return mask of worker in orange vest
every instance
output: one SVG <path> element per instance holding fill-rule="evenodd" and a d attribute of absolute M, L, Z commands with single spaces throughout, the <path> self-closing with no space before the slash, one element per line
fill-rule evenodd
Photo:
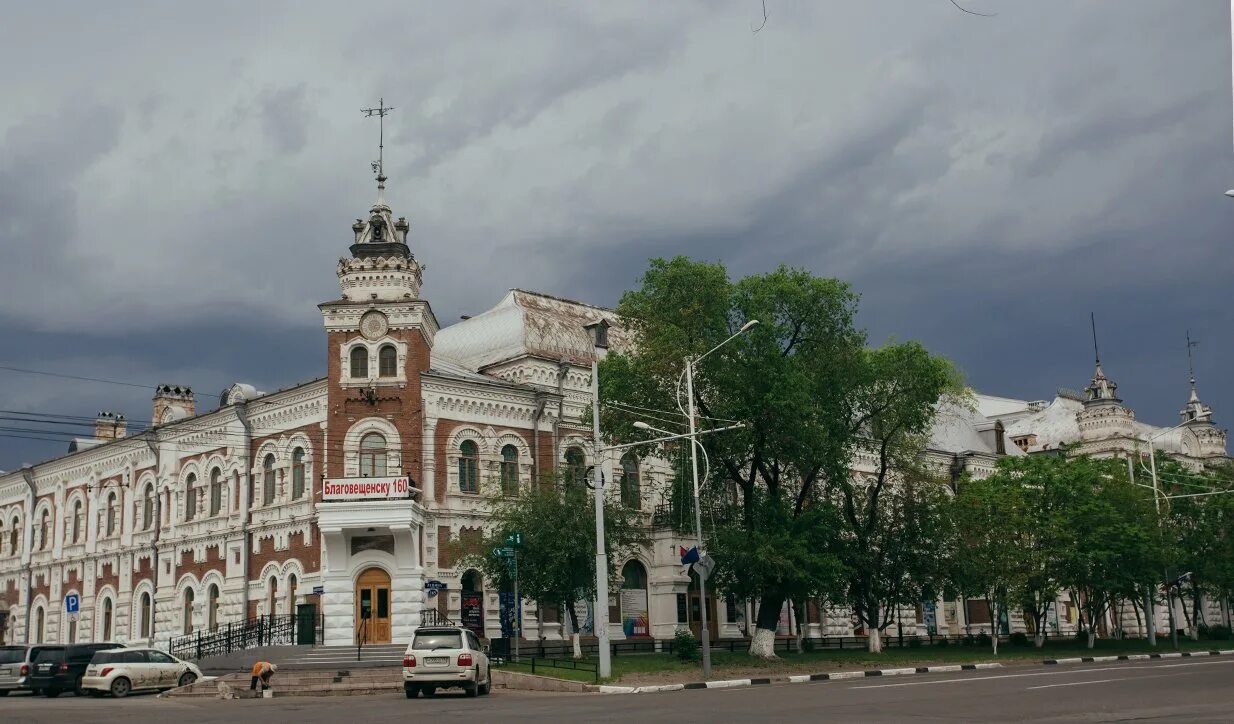
<path fill-rule="evenodd" d="M 256 690 L 260 680 L 261 686 L 263 691 L 269 688 L 269 681 L 278 668 L 276 664 L 263 661 L 258 661 L 253 666 L 251 672 L 251 679 L 250 690 Z"/>

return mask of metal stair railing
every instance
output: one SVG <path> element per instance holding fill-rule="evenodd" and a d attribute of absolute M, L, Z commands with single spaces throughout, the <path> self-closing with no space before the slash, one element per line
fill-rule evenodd
<path fill-rule="evenodd" d="M 457 626 L 454 622 L 442 614 L 435 608 L 427 608 L 421 610 L 420 614 L 422 627 L 429 626 Z"/>
<path fill-rule="evenodd" d="M 243 621 L 233 622 L 220 626 L 214 631 L 199 631 L 171 639 L 169 646 L 170 653 L 178 658 L 199 660 L 206 657 L 221 655 L 260 646 L 296 645 L 298 641 L 297 633 L 302 623 L 299 613 L 262 615 Z M 319 643 L 320 633 L 324 628 L 324 614 L 318 614 L 312 622 L 314 643 Z"/>

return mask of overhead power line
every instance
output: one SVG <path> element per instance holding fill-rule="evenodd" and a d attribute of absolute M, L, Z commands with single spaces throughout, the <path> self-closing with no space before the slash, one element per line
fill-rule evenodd
<path fill-rule="evenodd" d="M 110 384 L 150 390 L 156 390 L 159 385 L 141 384 L 116 380 L 51 372 L 40 370 L 35 370 L 5 365 L 0 365 L 0 370 L 29 374 L 46 376 L 90 382 Z M 219 399 L 219 395 L 202 392 L 194 392 L 198 394 Z"/>

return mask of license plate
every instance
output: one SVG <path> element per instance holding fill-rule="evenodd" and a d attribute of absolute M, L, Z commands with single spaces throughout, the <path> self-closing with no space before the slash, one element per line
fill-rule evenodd
<path fill-rule="evenodd" d="M 425 660 L 427 665 L 447 665 L 449 662 L 449 657 L 427 657 Z"/>
<path fill-rule="evenodd" d="M 52 670 L 53 666 L 52 664 L 43 664 L 38 667 L 40 671 L 44 671 L 44 672 Z"/>

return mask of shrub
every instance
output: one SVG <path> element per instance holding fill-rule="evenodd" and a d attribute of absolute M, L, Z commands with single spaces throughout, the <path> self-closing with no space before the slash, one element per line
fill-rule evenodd
<path fill-rule="evenodd" d="M 1223 625 L 1213 625 L 1211 626 L 1201 626 L 1200 631 L 1201 637 L 1213 640 L 1231 640 L 1231 629 Z"/>
<path fill-rule="evenodd" d="M 701 649 L 699 641 L 688 629 L 678 629 L 675 633 L 673 641 L 673 649 L 674 653 L 680 660 L 687 661 L 695 661 L 700 659 L 701 655 Z"/>
<path fill-rule="evenodd" d="M 990 635 L 984 632 L 982 632 L 977 635 L 976 640 L 976 645 L 982 647 L 989 647 L 992 642 Z"/>
<path fill-rule="evenodd" d="M 802 650 L 805 652 L 810 652 L 814 651 L 816 647 L 816 643 L 813 639 L 805 636 L 802 640 Z"/>
<path fill-rule="evenodd" d="M 1088 636 L 1086 630 L 1081 628 L 1077 629 L 1073 636 L 1075 641 L 1082 644 L 1087 645 Z"/>
<path fill-rule="evenodd" d="M 917 637 L 911 637 L 908 642 L 908 647 L 914 649 L 921 648 L 922 644 L 922 640 Z"/>
<path fill-rule="evenodd" d="M 942 647 L 946 647 L 950 646 L 950 641 L 946 638 L 940 638 L 936 643 L 935 641 L 935 646 Z"/>
<path fill-rule="evenodd" d="M 1010 637 L 1010 641 L 1011 645 L 1021 647 L 1026 647 L 1030 645 L 1030 640 L 1026 633 L 1022 632 L 1014 632 Z"/>
<path fill-rule="evenodd" d="M 969 633 L 964 636 L 962 641 L 962 645 L 967 646 L 972 646 L 976 644 L 976 640 L 973 634 Z"/>

